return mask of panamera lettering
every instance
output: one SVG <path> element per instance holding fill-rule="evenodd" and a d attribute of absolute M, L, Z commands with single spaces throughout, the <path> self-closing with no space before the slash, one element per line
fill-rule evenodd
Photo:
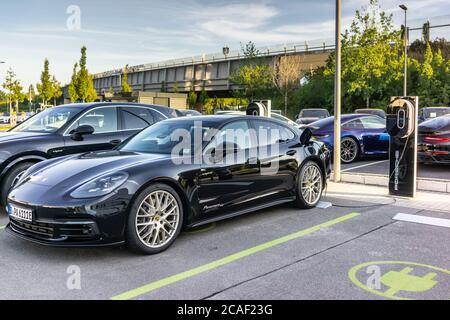
<path fill-rule="evenodd" d="M 221 204 L 215 204 L 217 205 L 213 205 L 209 206 L 207 205 L 203 207 L 203 209 L 204 211 L 214 209 L 222 208 L 225 205 Z"/>

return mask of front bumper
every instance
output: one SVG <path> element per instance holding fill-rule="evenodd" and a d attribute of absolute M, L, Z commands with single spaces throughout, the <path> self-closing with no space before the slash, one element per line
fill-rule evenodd
<path fill-rule="evenodd" d="M 126 204 L 111 208 L 104 204 L 86 207 L 64 208 L 55 208 L 31 205 L 9 200 L 8 203 L 22 208 L 31 209 L 33 213 L 33 218 L 31 222 L 20 220 L 10 216 L 6 229 L 9 233 L 26 240 L 36 243 L 50 246 L 73 247 L 83 247 L 112 246 L 124 243 L 124 231 L 126 220 Z"/>

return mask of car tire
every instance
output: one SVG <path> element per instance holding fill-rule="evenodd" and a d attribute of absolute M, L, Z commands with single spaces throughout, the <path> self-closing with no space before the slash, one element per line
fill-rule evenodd
<path fill-rule="evenodd" d="M 297 179 L 297 185 L 295 205 L 299 208 L 304 209 L 310 209 L 316 207 L 321 198 L 323 190 L 324 184 L 324 176 L 322 171 L 320 167 L 316 162 L 312 161 L 306 161 L 301 167 L 298 174 Z"/>
<path fill-rule="evenodd" d="M 130 209 L 127 223 L 125 239 L 128 247 L 133 251 L 140 254 L 150 255 L 159 253 L 169 248 L 173 243 L 180 233 L 183 225 L 183 204 L 179 195 L 172 187 L 162 183 L 156 183 L 149 186 L 142 191 L 133 202 Z M 169 215 L 164 218 L 168 213 Z"/>
<path fill-rule="evenodd" d="M 346 137 L 342 139 L 341 144 L 341 162 L 347 164 L 351 163 L 355 161 L 359 158 L 360 154 L 360 151 L 358 143 L 353 137 Z"/>
<path fill-rule="evenodd" d="M 31 162 L 24 162 L 16 165 L 11 168 L 6 174 L 2 182 L 1 191 L 1 197 L 0 199 L 2 207 L 6 205 L 6 203 L 7 197 L 13 186 L 18 180 L 22 174 L 35 163 Z"/>

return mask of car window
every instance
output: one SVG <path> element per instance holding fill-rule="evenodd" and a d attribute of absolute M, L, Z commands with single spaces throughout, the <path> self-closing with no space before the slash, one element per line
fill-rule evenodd
<path fill-rule="evenodd" d="M 124 144 L 118 147 L 118 149 L 127 152 L 157 153 L 160 154 L 180 154 L 194 154 L 195 150 L 200 149 L 201 151 L 203 140 L 208 134 L 212 127 L 206 122 L 206 123 L 190 121 L 163 121 L 155 124 L 145 129 Z M 201 133 L 200 141 L 197 141 L 196 131 Z"/>
<path fill-rule="evenodd" d="M 229 143 L 235 144 L 242 150 L 251 148 L 255 146 L 250 129 L 249 125 L 247 121 L 237 121 L 226 125 L 215 135 L 213 140 L 207 149 L 215 148 Z"/>
<path fill-rule="evenodd" d="M 126 107 L 121 109 L 122 113 L 123 125 L 123 130 L 141 129 L 146 128 L 154 123 L 153 115 L 146 108 Z"/>
<path fill-rule="evenodd" d="M 386 128 L 386 124 L 384 120 L 383 122 L 383 119 L 376 117 L 368 117 L 366 118 L 362 118 L 361 121 L 365 129 L 382 129 Z"/>
<path fill-rule="evenodd" d="M 34 117 L 27 120 L 23 122 L 12 130 L 14 132 L 55 132 L 62 127 L 69 121 L 77 115 L 82 110 L 72 107 L 57 107 L 53 108 L 50 108 L 43 111 Z"/>
<path fill-rule="evenodd" d="M 364 127 L 360 119 L 356 119 L 352 120 L 343 125 L 344 128 L 353 129 L 363 129 Z"/>
<path fill-rule="evenodd" d="M 69 130 L 69 132 L 75 129 L 80 126 L 85 125 L 90 125 L 95 129 L 94 134 L 108 132 L 113 132 L 118 130 L 117 121 L 117 107 L 106 107 L 104 108 L 97 108 L 92 110 L 88 112 L 84 115 L 77 121 L 73 124 Z"/>
<path fill-rule="evenodd" d="M 162 121 L 168 119 L 159 112 L 154 110 L 149 110 L 152 115 L 154 119 L 154 122 L 157 122 Z"/>
<path fill-rule="evenodd" d="M 289 141 L 295 139 L 295 134 L 289 129 L 282 125 L 268 121 L 258 120 L 254 120 L 253 123 L 255 127 L 258 140 L 258 146 L 264 146 L 271 145 L 277 143 Z"/>

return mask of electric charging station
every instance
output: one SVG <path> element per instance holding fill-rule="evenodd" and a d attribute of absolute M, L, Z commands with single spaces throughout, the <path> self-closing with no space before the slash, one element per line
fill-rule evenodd
<path fill-rule="evenodd" d="M 252 101 L 248 106 L 246 110 L 246 114 L 256 116 L 271 117 L 271 100 L 262 100 L 258 101 Z"/>
<path fill-rule="evenodd" d="M 391 195 L 409 197 L 415 197 L 416 191 L 417 169 L 417 151 L 418 119 L 418 97 L 391 97 L 390 103 L 387 110 L 386 121 L 387 132 L 390 136 L 389 161 L 390 159 L 389 174 L 389 191 Z"/>

